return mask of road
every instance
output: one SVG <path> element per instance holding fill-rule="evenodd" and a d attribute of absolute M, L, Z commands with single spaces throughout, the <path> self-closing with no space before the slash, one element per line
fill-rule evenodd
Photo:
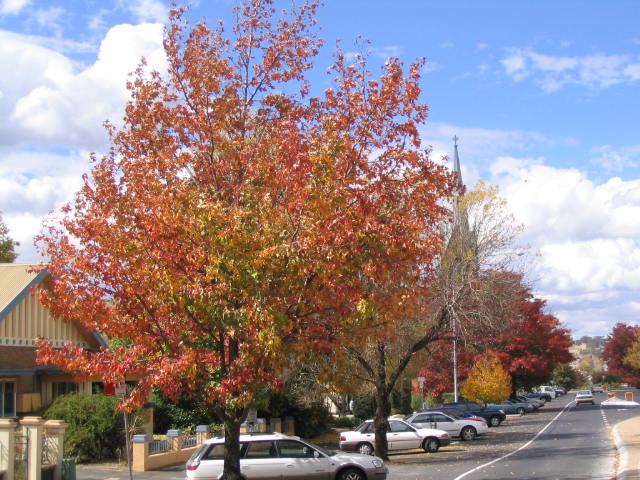
<path fill-rule="evenodd" d="M 521 417 L 509 417 L 507 424 L 490 430 L 490 435 L 470 443 L 459 442 L 431 456 L 424 454 L 400 454 L 391 456 L 389 480 L 429 479 L 448 480 L 499 480 L 512 479 L 561 480 L 614 479 L 616 469 L 616 451 L 608 428 L 618 422 L 640 415 L 638 408 L 612 408 L 599 405 L 576 405 L 572 402 L 574 395 L 570 394 L 554 400 L 537 412 Z M 597 394 L 596 399 L 597 403 L 607 398 L 605 394 Z"/>

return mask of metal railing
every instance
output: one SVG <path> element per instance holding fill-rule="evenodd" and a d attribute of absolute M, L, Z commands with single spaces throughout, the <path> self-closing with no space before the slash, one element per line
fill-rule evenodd
<path fill-rule="evenodd" d="M 190 435 L 185 435 L 181 437 L 181 448 L 189 448 L 198 445 L 198 435 L 194 434 Z"/>
<path fill-rule="evenodd" d="M 152 440 L 149 444 L 149 454 L 152 455 L 157 454 L 164 453 L 169 451 L 169 442 L 166 438 L 162 440 Z"/>

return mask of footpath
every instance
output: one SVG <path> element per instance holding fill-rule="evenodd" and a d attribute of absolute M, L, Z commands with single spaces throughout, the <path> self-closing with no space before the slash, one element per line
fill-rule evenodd
<path fill-rule="evenodd" d="M 619 454 L 616 480 L 640 480 L 640 415 L 622 422 L 614 426 L 613 431 L 614 438 Z"/>

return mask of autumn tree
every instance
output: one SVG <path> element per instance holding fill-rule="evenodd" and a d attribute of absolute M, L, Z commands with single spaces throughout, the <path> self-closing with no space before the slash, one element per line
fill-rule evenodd
<path fill-rule="evenodd" d="M 552 379 L 555 385 L 558 385 L 569 390 L 576 388 L 584 383 L 584 376 L 576 369 L 567 363 L 558 365 L 554 370 Z"/>
<path fill-rule="evenodd" d="M 549 381 L 555 368 L 559 365 L 572 361 L 573 357 L 569 350 L 572 344 L 570 333 L 555 316 L 545 311 L 546 302 L 531 295 L 528 289 L 524 289 L 521 298 L 513 303 L 504 329 L 492 344 L 510 375 L 513 383 L 514 391 L 521 389 L 530 390 L 534 387 Z"/>
<path fill-rule="evenodd" d="M 129 84 L 130 96 L 122 129 L 108 126 L 112 147 L 104 158 L 92 157 L 93 166 L 75 200 L 50 219 L 38 243 L 54 281 L 53 289 L 42 292 L 42 300 L 55 316 L 124 341 L 116 349 L 88 352 L 70 343 L 58 351 L 43 339 L 39 346 L 39 362 L 57 365 L 81 377 L 94 376 L 116 384 L 133 375 L 141 380 L 122 406 L 126 411 L 145 401 L 154 386 L 173 399 L 182 394 L 196 395 L 217 415 L 225 430 L 224 478 L 240 479 L 238 433 L 250 407 L 266 391 L 281 387 L 284 370 L 292 360 L 314 350 L 329 352 L 337 342 L 357 337 L 362 328 L 391 334 L 396 317 L 421 318 L 424 283 L 443 239 L 435 229 L 449 214 L 441 199 L 450 196 L 455 186 L 446 168 L 433 163 L 420 143 L 418 127 L 426 119 L 427 107 L 419 101 L 421 60 L 406 69 L 398 59 L 388 58 L 376 79 L 369 70 L 366 54 L 348 58 L 339 48 L 329 72 L 332 86 L 313 98 L 306 74 L 321 43 L 314 31 L 316 2 L 305 3 L 277 16 L 271 0 L 251 0 L 236 8 L 237 21 L 230 35 L 220 26 L 212 31 L 203 22 L 190 27 L 183 9 L 174 10 L 164 40 L 168 72 L 149 72 L 143 61 Z"/>
<path fill-rule="evenodd" d="M 640 329 L 638 329 L 635 340 L 628 349 L 622 363 L 640 371 Z"/>
<path fill-rule="evenodd" d="M 391 411 L 390 397 L 403 373 L 420 352 L 442 340 L 452 341 L 455 335 L 462 337 L 472 329 L 481 329 L 502 318 L 500 308 L 510 301 L 510 292 L 520 291 L 512 285 L 512 278 L 494 274 L 512 265 L 517 253 L 513 243 L 520 230 L 495 187 L 479 182 L 475 190 L 465 194 L 461 183 L 448 200 L 454 215 L 450 221 L 440 222 L 438 226 L 445 243 L 430 265 L 420 265 L 424 272 L 416 283 L 414 294 L 393 305 L 380 303 L 386 296 L 370 298 L 360 304 L 359 313 L 366 324 L 377 325 L 375 329 L 361 331 L 330 357 L 331 363 L 340 365 L 343 370 L 352 372 L 368 385 L 376 400 L 376 410 L 374 418 L 376 454 L 386 460 L 388 450 L 386 434 L 387 418 Z M 385 289 L 394 288 L 393 283 L 376 283 L 367 281 L 373 291 L 383 293 Z"/>
<path fill-rule="evenodd" d="M 13 240 L 9 235 L 9 230 L 3 220 L 2 216 L 0 211 L 0 263 L 13 263 L 18 255 L 15 252 L 15 247 L 19 244 Z"/>
<path fill-rule="evenodd" d="M 634 343 L 637 341 L 640 330 L 639 326 L 633 326 L 618 322 L 613 328 L 611 333 L 607 336 L 602 353 L 602 358 L 607 366 L 607 370 L 616 380 L 626 382 L 635 385 L 640 385 L 640 369 L 634 367 L 632 363 L 624 362 L 630 353 L 633 354 Z"/>
<path fill-rule="evenodd" d="M 503 366 L 499 357 L 494 353 L 490 352 L 479 358 L 472 368 L 468 378 L 462 383 L 461 390 L 462 395 L 468 400 L 484 403 L 500 402 L 509 397 L 512 388 L 509 374 Z"/>

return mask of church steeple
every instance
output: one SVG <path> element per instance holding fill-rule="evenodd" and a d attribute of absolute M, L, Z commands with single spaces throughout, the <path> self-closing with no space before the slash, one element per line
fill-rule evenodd
<path fill-rule="evenodd" d="M 464 184 L 463 183 L 459 157 L 458 150 L 458 144 L 457 146 L 458 137 L 454 135 L 453 139 L 454 143 L 454 162 L 453 169 L 456 174 L 457 174 L 458 178 L 458 183 L 461 188 Z"/>

